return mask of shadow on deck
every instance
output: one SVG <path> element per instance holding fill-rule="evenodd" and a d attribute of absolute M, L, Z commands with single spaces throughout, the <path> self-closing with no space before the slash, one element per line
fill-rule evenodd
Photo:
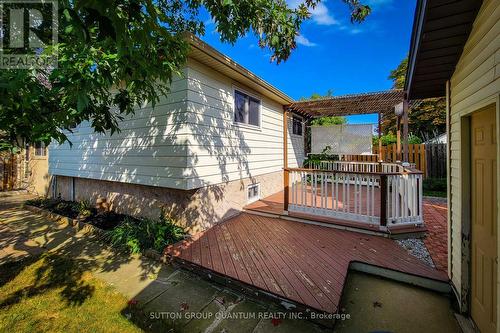
<path fill-rule="evenodd" d="M 232 283 L 245 289 L 289 301 L 299 308 L 307 308 L 322 312 L 337 313 L 347 274 L 350 269 L 361 271 L 444 292 L 450 292 L 446 273 L 430 267 L 418 259 L 412 256 L 395 242 L 387 238 L 292 221 L 246 213 L 242 214 L 217 225 L 192 239 L 180 242 L 166 249 L 166 253 L 176 261 L 211 278 L 215 276 L 224 278 L 226 282 Z M 279 209 L 279 203 L 271 200 L 268 207 Z"/>

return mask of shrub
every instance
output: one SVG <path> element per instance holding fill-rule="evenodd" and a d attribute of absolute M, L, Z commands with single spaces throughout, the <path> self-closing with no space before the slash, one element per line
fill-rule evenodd
<path fill-rule="evenodd" d="M 43 198 L 35 198 L 37 199 L 32 199 L 25 201 L 25 204 L 41 208 L 47 209 L 51 209 L 59 203 L 60 201 L 59 199 Z"/>
<path fill-rule="evenodd" d="M 96 210 L 91 206 L 89 202 L 85 201 L 78 202 L 68 201 L 63 200 L 58 198 L 55 199 L 51 198 L 35 198 L 37 199 L 26 200 L 25 204 L 45 209 L 60 215 L 66 216 L 72 218 L 82 217 L 86 219 L 96 214 Z"/>
<path fill-rule="evenodd" d="M 77 218 L 79 214 L 79 205 L 77 202 L 67 201 L 60 200 L 59 202 L 52 207 L 51 206 L 51 211 L 57 214 L 65 216 L 72 218 Z"/>
<path fill-rule="evenodd" d="M 339 156 L 335 154 L 331 154 L 331 148 L 330 146 L 326 146 L 323 150 L 321 154 L 309 154 L 305 160 L 304 159 L 303 166 L 306 168 L 311 168 L 315 165 L 317 165 L 322 161 L 337 161 L 339 160 Z"/>
<path fill-rule="evenodd" d="M 84 218 L 88 218 L 92 216 L 96 215 L 97 211 L 96 211 L 95 207 L 92 206 L 89 201 L 84 200 L 79 202 L 78 207 L 79 216 Z"/>
<path fill-rule="evenodd" d="M 132 253 L 140 253 L 147 249 L 153 249 L 161 252 L 167 245 L 172 244 L 182 239 L 185 234 L 184 230 L 180 227 L 176 225 L 162 213 L 159 219 L 148 219 L 146 218 L 138 220 L 130 217 L 126 217 L 125 221 L 112 230 L 108 231 L 107 235 L 110 241 L 113 245 L 126 247 Z"/>

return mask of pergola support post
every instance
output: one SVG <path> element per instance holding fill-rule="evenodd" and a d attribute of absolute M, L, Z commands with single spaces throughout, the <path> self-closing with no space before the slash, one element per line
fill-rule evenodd
<path fill-rule="evenodd" d="M 403 162 L 409 162 L 409 157 L 408 134 L 408 125 L 409 119 L 408 112 L 409 110 L 408 105 L 408 101 L 406 97 L 406 93 L 405 92 L 405 97 L 403 103 L 403 154 L 404 154 L 403 158 Z"/>
<path fill-rule="evenodd" d="M 397 162 L 401 162 L 402 158 L 401 151 L 401 121 L 400 116 L 397 116 L 396 124 L 397 132 L 397 142 L 396 146 L 397 152 Z"/>
<path fill-rule="evenodd" d="M 288 116 L 289 112 L 285 107 L 283 114 L 283 164 L 284 168 L 283 177 L 284 204 L 284 214 L 288 214 L 289 198 L 289 181 L 288 158 Z"/>
<path fill-rule="evenodd" d="M 382 127 L 381 123 L 382 123 L 381 117 L 381 113 L 379 110 L 378 115 L 378 148 L 379 154 L 378 159 L 380 163 L 383 162 L 382 147 L 382 143 L 381 139 L 382 133 Z"/>

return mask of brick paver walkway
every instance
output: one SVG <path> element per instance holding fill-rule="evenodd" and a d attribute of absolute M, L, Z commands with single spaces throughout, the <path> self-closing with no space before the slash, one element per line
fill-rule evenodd
<path fill-rule="evenodd" d="M 423 240 L 437 269 L 447 271 L 448 258 L 447 247 L 447 206 L 446 199 L 442 198 L 424 198 L 424 202 L 423 206 L 424 210 L 424 220 L 428 230 L 428 236 Z"/>

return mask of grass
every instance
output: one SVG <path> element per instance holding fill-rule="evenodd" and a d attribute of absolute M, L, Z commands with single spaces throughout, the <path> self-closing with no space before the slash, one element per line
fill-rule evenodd
<path fill-rule="evenodd" d="M 97 332 L 141 332 L 141 330 L 123 316 L 123 311 L 128 305 L 127 299 L 105 283 L 94 278 L 90 272 L 80 269 L 78 263 L 65 257 L 53 253 L 43 255 L 39 258 L 4 264 L 0 269 L 0 332 L 74 332 L 78 331 Z"/>

